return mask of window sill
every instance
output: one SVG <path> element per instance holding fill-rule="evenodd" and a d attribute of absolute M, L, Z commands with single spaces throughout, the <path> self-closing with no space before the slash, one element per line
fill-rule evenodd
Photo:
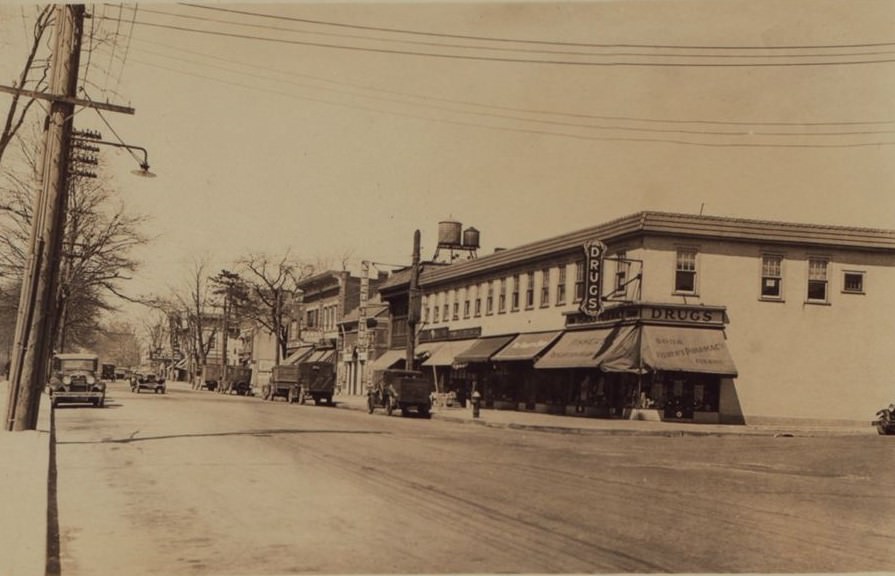
<path fill-rule="evenodd" d="M 806 305 L 819 306 L 831 306 L 832 304 L 828 301 L 807 300 L 803 303 Z"/>
<path fill-rule="evenodd" d="M 866 295 L 866 292 L 862 291 L 858 291 L 842 290 L 841 292 L 842 294 L 857 295 Z"/>
<path fill-rule="evenodd" d="M 699 297 L 699 293 L 694 291 L 695 292 L 683 291 L 674 291 L 671 296 L 686 297 Z"/>
<path fill-rule="evenodd" d="M 763 302 L 778 303 L 785 303 L 785 299 L 781 297 L 772 297 L 762 296 L 764 297 L 759 297 L 759 301 Z"/>

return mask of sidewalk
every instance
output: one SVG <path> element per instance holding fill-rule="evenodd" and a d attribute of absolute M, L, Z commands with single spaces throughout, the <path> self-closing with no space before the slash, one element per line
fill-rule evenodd
<path fill-rule="evenodd" d="M 498 428 L 545 431 L 558 433 L 604 435 L 653 435 L 658 436 L 681 435 L 737 435 L 819 437 L 864 435 L 877 435 L 876 430 L 870 424 L 869 418 L 866 425 L 843 426 L 839 425 L 819 426 L 782 426 L 698 424 L 679 422 L 664 422 L 644 420 L 590 418 L 508 410 L 481 409 L 479 418 L 473 418 L 471 407 L 434 407 L 433 419 Z M 341 395 L 334 398 L 337 408 L 367 411 L 366 397 Z M 378 413 L 385 413 L 379 408 Z"/>
<path fill-rule="evenodd" d="M 37 431 L 8 432 L 0 429 L 0 520 L 0 576 L 42 576 L 46 573 L 47 555 L 48 485 L 50 455 L 50 418 L 51 408 L 47 397 L 42 395 Z M 2 381 L 0 385 L 0 410 L 5 420 L 8 398 L 8 382 Z"/>

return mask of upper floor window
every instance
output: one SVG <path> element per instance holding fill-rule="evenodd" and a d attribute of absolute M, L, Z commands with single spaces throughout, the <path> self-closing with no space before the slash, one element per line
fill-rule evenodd
<path fill-rule="evenodd" d="M 564 305 L 566 300 L 566 281 L 567 271 L 565 265 L 560 265 L 558 272 L 558 280 L 556 300 L 556 304 L 559 306 Z"/>
<path fill-rule="evenodd" d="M 452 319 L 455 320 L 459 320 L 459 301 L 454 300 L 453 304 L 453 308 Z"/>
<path fill-rule="evenodd" d="M 628 276 L 629 262 L 626 261 L 626 251 L 619 251 L 616 255 L 617 260 L 616 265 L 615 282 L 613 292 L 618 295 L 622 295 L 626 294 Z"/>
<path fill-rule="evenodd" d="M 534 307 L 534 285 L 535 275 L 533 271 L 526 273 L 526 299 L 525 304 L 527 309 L 530 309 Z"/>
<path fill-rule="evenodd" d="M 482 302 L 481 295 L 481 286 L 476 284 L 475 288 L 474 311 L 474 317 L 481 317 L 481 306 Z"/>
<path fill-rule="evenodd" d="M 762 261 L 761 284 L 761 297 L 768 299 L 778 299 L 782 298 L 782 256 L 776 255 L 762 255 Z"/>
<path fill-rule="evenodd" d="M 585 264 L 583 261 L 576 263 L 575 297 L 574 302 L 580 302 L 584 296 L 585 280 Z"/>
<path fill-rule="evenodd" d="M 550 302 L 550 268 L 544 268 L 541 272 L 541 290 L 540 305 L 543 307 L 549 306 Z"/>
<path fill-rule="evenodd" d="M 513 285 L 511 297 L 511 310 L 516 312 L 519 308 L 520 288 L 520 275 L 517 274 L 513 276 Z"/>
<path fill-rule="evenodd" d="M 678 249 L 676 259 L 675 287 L 673 291 L 677 292 L 694 293 L 696 289 L 696 251 L 692 249 Z"/>
<path fill-rule="evenodd" d="M 487 285 L 486 306 L 486 314 L 489 315 L 493 314 L 494 304 L 494 296 L 493 298 L 494 289 L 493 282 L 489 281 Z"/>
<path fill-rule="evenodd" d="M 862 294 L 864 293 L 864 272 L 850 271 L 845 271 L 843 277 L 843 292 L 849 293 Z"/>
<path fill-rule="evenodd" d="M 463 318 L 469 318 L 471 313 L 471 293 L 472 287 L 468 287 L 464 289 L 464 303 Z"/>
<path fill-rule="evenodd" d="M 810 302 L 827 302 L 828 298 L 828 260 L 821 258 L 809 258 L 808 284 L 807 291 L 807 300 Z"/>
<path fill-rule="evenodd" d="M 506 310 L 506 285 L 507 281 L 505 277 L 500 280 L 500 284 L 498 298 L 498 313 L 504 313 Z"/>

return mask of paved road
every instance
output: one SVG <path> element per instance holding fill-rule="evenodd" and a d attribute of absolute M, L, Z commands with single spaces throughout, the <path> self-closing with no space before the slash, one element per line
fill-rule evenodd
<path fill-rule="evenodd" d="M 56 411 L 61 575 L 371 573 L 620 572 L 841 572 L 889 570 L 895 543 L 890 469 L 895 447 L 886 437 L 788 438 L 719 436 L 585 436 L 489 428 L 452 423 L 220 395 L 174 384 L 166 395 L 135 394 L 113 383 L 107 409 L 61 408 Z"/>

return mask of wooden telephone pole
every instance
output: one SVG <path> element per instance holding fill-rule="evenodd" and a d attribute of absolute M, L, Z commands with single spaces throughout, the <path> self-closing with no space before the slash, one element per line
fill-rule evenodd
<path fill-rule="evenodd" d="M 41 392 L 47 380 L 47 373 L 55 332 L 56 305 L 63 235 L 68 197 L 68 167 L 73 119 L 76 99 L 85 7 L 77 4 L 55 6 L 55 30 L 49 93 L 39 97 L 52 101 L 45 125 L 45 140 L 41 170 L 41 188 L 34 204 L 32 228 L 18 311 L 10 375 L 10 390 L 5 430 L 16 431 L 36 429 Z"/>

